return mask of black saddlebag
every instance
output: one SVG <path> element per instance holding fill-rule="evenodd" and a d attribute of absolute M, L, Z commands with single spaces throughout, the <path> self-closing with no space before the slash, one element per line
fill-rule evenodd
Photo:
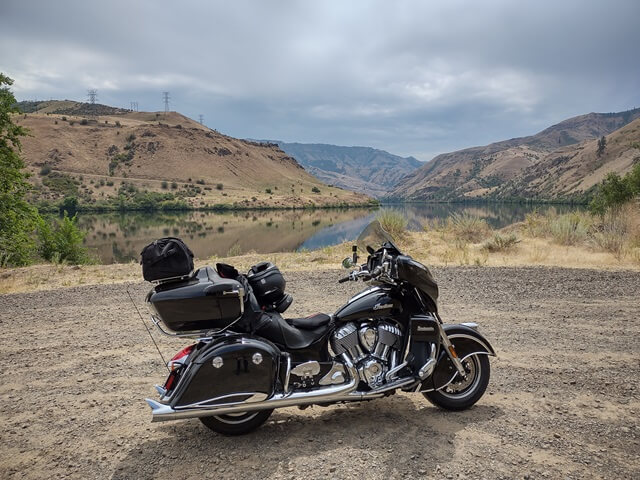
<path fill-rule="evenodd" d="M 175 332 L 204 331 L 224 328 L 238 319 L 243 314 L 243 305 L 244 289 L 238 281 L 220 277 L 212 267 L 204 267 L 195 271 L 191 276 L 184 280 L 158 284 L 150 291 L 146 299 L 152 311 L 167 328 Z"/>
<path fill-rule="evenodd" d="M 264 400 L 272 396 L 279 373 L 280 353 L 278 349 L 267 341 L 248 335 L 235 335 L 204 345 L 192 362 L 183 379 L 178 386 L 171 404 L 175 408 L 180 408 L 196 406 L 210 406 L 240 402 L 255 402 Z"/>
<path fill-rule="evenodd" d="M 184 242 L 180 238 L 167 237 L 159 239 L 148 245 L 141 251 L 141 262 L 144 279 L 148 281 L 164 281 L 174 279 L 178 279 L 190 275 L 194 268 L 193 257 L 194 255 Z"/>

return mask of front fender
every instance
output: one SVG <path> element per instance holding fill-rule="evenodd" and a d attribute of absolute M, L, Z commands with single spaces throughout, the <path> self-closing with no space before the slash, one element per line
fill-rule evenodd
<path fill-rule="evenodd" d="M 495 351 L 487 339 L 473 327 L 463 324 L 444 324 L 443 327 L 446 334 L 454 345 L 456 352 L 461 359 L 472 353 L 482 354 L 483 353 L 492 356 L 496 356 Z"/>
<path fill-rule="evenodd" d="M 495 350 L 487 339 L 472 326 L 461 324 L 444 324 L 443 329 L 454 347 L 458 356 L 462 360 L 472 355 L 483 355 L 496 356 Z M 458 373 L 449 356 L 443 347 L 439 353 L 436 366 L 432 375 L 423 381 L 420 387 L 420 391 L 427 391 L 438 390 L 448 385 L 455 377 Z"/>

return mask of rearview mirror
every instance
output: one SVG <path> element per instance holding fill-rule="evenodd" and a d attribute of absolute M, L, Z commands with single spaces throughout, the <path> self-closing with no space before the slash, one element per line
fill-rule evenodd
<path fill-rule="evenodd" d="M 352 259 L 348 257 L 342 261 L 342 267 L 346 269 L 350 269 L 355 265 Z"/>

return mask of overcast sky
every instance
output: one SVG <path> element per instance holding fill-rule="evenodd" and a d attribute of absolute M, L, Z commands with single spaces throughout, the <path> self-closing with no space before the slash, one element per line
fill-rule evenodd
<path fill-rule="evenodd" d="M 171 108 L 195 119 L 202 113 L 207 126 L 236 137 L 371 146 L 426 161 L 439 153 L 533 133 L 569 117 L 593 111 L 608 112 L 640 107 L 640 0 L 485 1 L 288 1 L 284 0 L 224 1 L 57 1 L 0 0 L 0 71 L 15 79 L 13 90 L 18 100 L 67 99 L 86 101 L 87 88 L 97 88 L 99 103 L 127 107 L 136 100 L 141 111 L 163 110 L 162 91 L 171 91 Z"/>

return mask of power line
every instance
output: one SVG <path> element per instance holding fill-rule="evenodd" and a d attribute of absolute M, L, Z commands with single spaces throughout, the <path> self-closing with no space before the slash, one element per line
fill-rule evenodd
<path fill-rule="evenodd" d="M 167 91 L 163 92 L 163 98 L 165 110 L 165 113 L 169 112 L 169 100 L 170 98 L 169 93 L 170 92 Z"/>

